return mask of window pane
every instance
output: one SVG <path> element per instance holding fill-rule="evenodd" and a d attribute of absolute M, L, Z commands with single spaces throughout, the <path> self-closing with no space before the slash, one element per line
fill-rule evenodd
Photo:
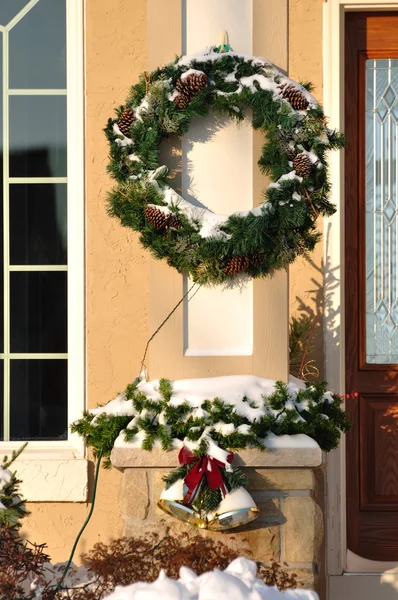
<path fill-rule="evenodd" d="M 366 359 L 368 363 L 398 363 L 398 306 L 397 247 L 398 225 L 397 152 L 398 138 L 397 134 L 398 114 L 398 66 L 396 60 L 388 59 L 366 60 L 366 231 Z"/>
<path fill-rule="evenodd" d="M 10 347 L 12 353 L 65 353 L 67 349 L 67 283 L 66 272 L 10 272 Z"/>
<path fill-rule="evenodd" d="M 4 294 L 3 292 L 4 288 L 3 265 L 3 186 L 0 189 L 0 352 L 2 353 L 4 350 L 4 315 L 3 311 L 4 303 Z"/>
<path fill-rule="evenodd" d="M 15 184 L 10 186 L 10 264 L 31 265 L 42 264 L 46 265 L 55 264 L 61 265 L 66 263 L 66 184 Z"/>
<path fill-rule="evenodd" d="M 3 177 L 3 120 L 1 117 L 3 113 L 3 49 L 2 44 L 0 44 L 0 176 Z M 0 3 L 1 5 L 1 0 Z M 0 39 L 1 41 L 1 36 Z"/>
<path fill-rule="evenodd" d="M 9 36 L 10 72 L 10 87 L 27 89 L 66 88 L 66 20 L 65 15 L 66 11 L 65 0 L 39 0 L 11 31 Z"/>
<path fill-rule="evenodd" d="M 11 440 L 46 440 L 67 439 L 67 360 L 41 360 L 10 360 L 10 426 Z"/>
<path fill-rule="evenodd" d="M 10 109 L 10 177 L 66 177 L 66 96 L 11 96 L 9 101 Z"/>
<path fill-rule="evenodd" d="M 0 0 L 0 25 L 6 26 L 27 4 L 30 0 Z"/>
<path fill-rule="evenodd" d="M 4 361 L 0 359 L 0 441 L 3 440 L 4 436 L 4 380 Z"/>

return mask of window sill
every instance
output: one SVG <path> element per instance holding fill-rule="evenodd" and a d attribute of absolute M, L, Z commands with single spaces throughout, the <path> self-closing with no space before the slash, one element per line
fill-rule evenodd
<path fill-rule="evenodd" d="M 27 502 L 87 502 L 88 462 L 77 449 L 70 448 L 48 447 L 41 448 L 27 448 L 20 457 L 16 459 L 11 468 L 22 482 L 20 487 L 21 493 Z M 13 448 L 0 445 L 0 453 L 9 455 Z"/>

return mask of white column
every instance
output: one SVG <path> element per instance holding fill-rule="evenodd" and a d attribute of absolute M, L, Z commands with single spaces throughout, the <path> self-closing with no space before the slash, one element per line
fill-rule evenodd
<path fill-rule="evenodd" d="M 216 120 L 211 116 L 192 122 L 188 134 L 184 136 L 182 146 L 182 189 L 184 198 L 194 199 L 217 213 L 228 214 L 240 210 L 247 210 L 253 207 L 253 137 L 250 118 L 239 126 L 229 121 Z M 218 356 L 251 355 L 253 351 L 253 282 L 249 281 L 242 289 L 201 288 L 189 303 L 185 302 L 184 335 L 184 355 L 189 356 Z M 183 53 L 192 54 L 208 46 L 217 44 L 221 30 L 228 31 L 230 43 L 234 51 L 251 54 L 253 49 L 253 21 L 252 0 L 187 0 L 182 22 L 183 44 Z M 185 285 L 192 285 L 189 280 Z"/>

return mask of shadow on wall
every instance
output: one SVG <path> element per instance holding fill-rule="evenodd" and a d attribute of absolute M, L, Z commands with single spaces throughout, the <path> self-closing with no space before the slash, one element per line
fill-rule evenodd
<path fill-rule="evenodd" d="M 331 227 L 330 223 L 324 235 L 326 251 L 325 255 L 327 259 L 322 259 L 321 264 L 317 265 L 310 257 L 306 259 L 312 270 L 318 275 L 311 278 L 312 289 L 307 290 L 309 300 L 296 295 L 296 317 L 305 316 L 312 323 L 315 321 L 313 336 L 314 349 L 312 355 L 319 370 L 321 381 L 324 377 L 324 319 L 325 311 L 328 315 L 328 329 L 329 333 L 328 344 L 331 339 L 337 348 L 339 347 L 340 331 L 340 305 L 335 306 L 333 302 L 333 295 L 336 289 L 340 284 L 340 267 L 331 268 L 331 261 L 329 257 Z"/>

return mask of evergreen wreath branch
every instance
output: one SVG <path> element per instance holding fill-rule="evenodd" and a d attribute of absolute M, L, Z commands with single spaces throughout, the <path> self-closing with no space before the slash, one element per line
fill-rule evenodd
<path fill-rule="evenodd" d="M 117 110 L 116 118 L 109 119 L 105 132 L 110 146 L 109 172 L 118 183 L 108 196 L 109 214 L 120 219 L 122 224 L 139 232 L 141 244 L 157 258 L 165 261 L 180 272 L 185 272 L 198 284 L 218 284 L 233 280 L 238 276 L 263 277 L 287 266 L 313 249 L 320 237 L 315 224 L 318 215 L 332 215 L 336 208 L 329 200 L 330 191 L 327 157 L 328 150 L 344 147 L 344 136 L 329 128 L 322 108 L 311 94 L 309 84 L 301 85 L 291 80 L 265 59 L 230 52 L 219 54 L 210 49 L 196 55 L 183 57 L 150 73 L 145 73 L 131 89 L 125 105 Z M 264 201 L 260 207 L 223 216 L 198 207 L 175 190 L 168 166 L 159 164 L 160 146 L 163 140 L 172 136 L 181 136 L 188 132 L 192 119 L 202 118 L 212 112 L 238 122 L 244 119 L 248 109 L 252 112 L 252 126 L 264 134 L 265 140 L 258 163 L 262 172 L 268 175 L 272 182 L 264 192 Z"/>

